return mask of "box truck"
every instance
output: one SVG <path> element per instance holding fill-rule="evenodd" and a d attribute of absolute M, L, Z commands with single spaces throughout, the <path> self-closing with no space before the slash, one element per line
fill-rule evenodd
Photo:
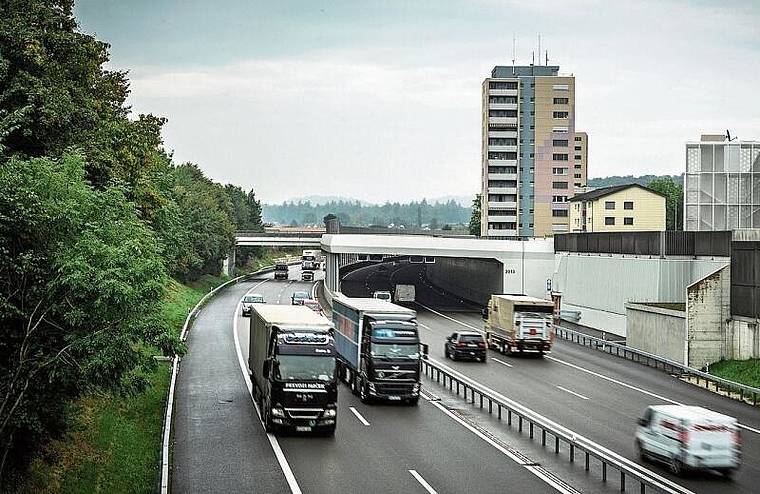
<path fill-rule="evenodd" d="M 523 295 L 509 295 L 493 294 L 490 298 L 484 315 L 486 319 L 485 326 L 485 336 L 488 347 L 506 354 L 516 351 L 521 353 L 527 350 L 539 352 L 542 356 L 545 352 L 550 351 L 554 341 L 554 334 L 553 317 L 554 305 L 552 301 Z"/>
<path fill-rule="evenodd" d="M 253 395 L 260 408 L 266 432 L 276 432 L 282 429 L 294 430 L 298 432 L 322 432 L 331 436 L 335 432 L 337 413 L 336 353 L 333 336 L 333 326 L 330 321 L 304 306 L 255 304 L 251 312 L 249 359 L 248 364 L 253 386 Z"/>
<path fill-rule="evenodd" d="M 340 295 L 333 298 L 333 323 L 336 329 L 335 336 L 339 376 L 365 404 L 375 400 L 417 404 L 419 399 L 421 362 L 420 343 L 415 311 L 380 299 L 372 298 L 351 298 Z"/>

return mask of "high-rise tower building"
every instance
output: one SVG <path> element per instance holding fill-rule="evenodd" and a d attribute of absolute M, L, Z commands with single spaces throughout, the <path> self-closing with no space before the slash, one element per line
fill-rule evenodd
<path fill-rule="evenodd" d="M 571 75 L 559 75 L 559 66 L 496 66 L 482 85 L 482 154 L 481 235 L 495 237 L 524 236 L 546 236 L 569 231 L 569 198 L 574 195 L 574 188 L 587 186 L 587 134 L 575 131 L 575 78 Z"/>

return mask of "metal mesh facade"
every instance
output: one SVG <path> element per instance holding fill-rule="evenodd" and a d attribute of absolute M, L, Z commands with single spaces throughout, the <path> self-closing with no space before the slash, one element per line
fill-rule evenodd
<path fill-rule="evenodd" d="M 729 230 L 748 228 L 760 228 L 760 142 L 752 141 L 738 142 L 703 142 L 686 144 L 686 174 L 684 183 L 685 229 L 691 231 Z"/>

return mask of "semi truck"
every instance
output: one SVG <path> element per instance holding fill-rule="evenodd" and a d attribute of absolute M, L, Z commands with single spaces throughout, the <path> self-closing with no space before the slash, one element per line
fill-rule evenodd
<path fill-rule="evenodd" d="M 301 265 L 302 270 L 318 270 L 320 266 L 320 256 L 318 251 L 314 250 L 302 250 Z"/>
<path fill-rule="evenodd" d="M 340 295 L 333 298 L 333 323 L 336 329 L 335 335 L 338 375 L 364 403 L 380 400 L 391 402 L 404 402 L 414 405 L 418 403 L 420 391 L 421 349 L 415 311 L 384 300 L 373 298 L 351 298 Z"/>
<path fill-rule="evenodd" d="M 504 354 L 510 354 L 515 351 L 522 353 L 527 350 L 537 352 L 542 355 L 546 352 L 550 351 L 554 341 L 554 334 L 553 317 L 554 305 L 552 301 L 523 295 L 511 295 L 493 294 L 490 298 L 484 316 L 486 320 L 485 325 L 485 336 L 488 347 L 499 351 Z"/>
<path fill-rule="evenodd" d="M 414 303 L 416 294 L 415 285 L 407 284 L 396 284 L 394 291 L 394 303 Z"/>
<path fill-rule="evenodd" d="M 251 312 L 248 370 L 251 376 L 254 398 L 260 409 L 266 432 L 285 430 L 300 432 L 321 432 L 329 436 L 335 433 L 337 415 L 337 397 L 336 356 L 333 325 L 308 307 L 287 305 L 255 304 Z"/>

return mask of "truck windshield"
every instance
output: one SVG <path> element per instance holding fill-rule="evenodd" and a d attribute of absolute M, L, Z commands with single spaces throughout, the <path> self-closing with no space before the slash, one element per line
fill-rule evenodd
<path fill-rule="evenodd" d="M 377 343 L 371 343 L 370 350 L 370 356 L 382 358 L 394 358 L 415 359 L 419 358 L 419 344 L 399 344 Z"/>
<path fill-rule="evenodd" d="M 335 360 L 334 356 L 285 355 L 280 354 L 277 358 L 279 362 L 277 379 L 283 381 L 296 381 L 307 380 L 330 381 L 334 380 L 335 366 Z"/>

